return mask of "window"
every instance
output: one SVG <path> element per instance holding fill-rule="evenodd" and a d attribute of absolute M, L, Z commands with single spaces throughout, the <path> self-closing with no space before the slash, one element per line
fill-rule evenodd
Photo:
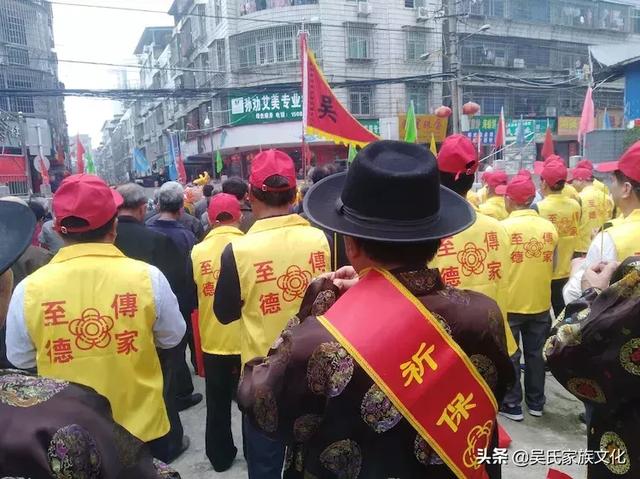
<path fill-rule="evenodd" d="M 10 6 L 8 4 L 4 10 L 0 12 L 0 24 L 4 24 L 4 39 L 7 43 L 11 43 L 23 45 L 27 45 L 27 39 L 25 18 L 21 17 L 18 12 L 9 11 Z"/>
<path fill-rule="evenodd" d="M 372 87 L 355 87 L 349 89 L 349 98 L 350 112 L 354 115 L 365 116 L 369 116 L 373 115 L 373 91 Z"/>
<path fill-rule="evenodd" d="M 28 50 L 19 48 L 12 47 L 6 46 L 7 58 L 8 64 L 14 65 L 29 66 L 29 55 Z"/>
<path fill-rule="evenodd" d="M 213 69 L 218 72 L 222 72 L 226 71 L 225 41 L 224 39 L 219 39 L 214 42 L 211 54 L 214 65 Z"/>
<path fill-rule="evenodd" d="M 549 99 L 548 95 L 544 94 L 537 95 L 528 91 L 526 95 L 515 95 L 513 98 L 513 113 L 516 117 L 521 115 L 530 117 L 541 116 L 545 116 L 546 114 L 547 104 Z"/>
<path fill-rule="evenodd" d="M 509 17 L 515 20 L 536 22 L 549 23 L 550 7 L 549 0 L 538 0 L 534 1 L 526 0 L 512 0 L 510 6 L 510 12 Z"/>
<path fill-rule="evenodd" d="M 580 4 L 573 4 L 566 2 L 560 2 L 553 5 L 552 14 L 552 22 L 556 24 L 565 26 L 589 28 L 594 26 L 594 7 L 587 7 Z"/>
<path fill-rule="evenodd" d="M 501 17 L 505 17 L 505 0 L 478 0 L 474 1 L 468 0 L 466 4 L 466 10 L 472 15 L 484 16 Z"/>
<path fill-rule="evenodd" d="M 489 41 L 475 40 L 470 40 L 461 44 L 461 60 L 464 65 L 474 65 L 478 66 L 489 65 L 504 67 L 508 66 L 510 55 L 510 44 Z"/>
<path fill-rule="evenodd" d="M 207 53 L 203 53 L 199 55 L 198 60 L 197 67 L 200 71 L 198 72 L 199 86 L 201 86 L 206 82 L 210 75 L 209 69 L 210 71 L 209 54 Z"/>
<path fill-rule="evenodd" d="M 302 5 L 317 4 L 319 0 L 240 0 L 240 14 L 241 16 L 264 10 L 285 7 Z"/>
<path fill-rule="evenodd" d="M 423 29 L 409 29 L 405 31 L 406 43 L 406 57 L 407 61 L 415 61 L 420 60 L 420 57 L 427 52 L 427 31 Z"/>
<path fill-rule="evenodd" d="M 627 31 L 626 24 L 628 13 L 628 8 L 625 6 L 606 3 L 601 3 L 599 7 L 599 21 L 598 28 L 623 32 Z"/>
<path fill-rule="evenodd" d="M 31 113 L 35 113 L 34 105 L 34 101 L 33 97 L 12 97 L 14 98 L 9 98 L 10 110 L 16 112 Z M 7 75 L 7 89 L 32 89 L 34 86 L 30 78 L 24 74 L 16 73 Z"/>
<path fill-rule="evenodd" d="M 634 33 L 640 33 L 640 9 L 633 9 L 631 12 L 631 31 Z"/>
<path fill-rule="evenodd" d="M 425 84 L 406 84 L 407 105 L 413 102 L 414 108 L 416 114 L 427 114 L 429 110 L 428 97 L 428 86 Z"/>
<path fill-rule="evenodd" d="M 199 20 L 199 38 L 205 38 L 207 33 L 207 19 L 208 19 L 206 11 L 206 5 L 202 4 L 197 4 L 196 14 Z"/>
<path fill-rule="evenodd" d="M 426 0 L 405 0 L 405 7 L 408 8 L 418 8 L 425 7 L 426 5 Z"/>
<path fill-rule="evenodd" d="M 373 31 L 370 25 L 364 24 L 350 23 L 346 25 L 347 35 L 347 60 L 369 60 L 373 58 Z"/>
<path fill-rule="evenodd" d="M 214 8 L 215 24 L 217 25 L 221 22 L 222 18 L 222 5 L 221 0 L 214 0 Z"/>
<path fill-rule="evenodd" d="M 465 87 L 463 97 L 465 101 L 474 101 L 480 105 L 482 114 L 487 115 L 499 115 L 502 107 L 505 107 L 505 115 L 508 111 L 505 94 L 501 91 L 491 90 L 487 88 L 479 88 Z"/>

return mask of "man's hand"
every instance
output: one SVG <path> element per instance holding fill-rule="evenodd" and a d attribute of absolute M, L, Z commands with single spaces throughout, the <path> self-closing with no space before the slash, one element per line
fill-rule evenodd
<path fill-rule="evenodd" d="M 596 288 L 602 290 L 608 288 L 613 274 L 620 264 L 619 262 L 602 262 L 592 266 L 586 270 L 583 276 L 581 285 L 583 291 L 590 288 Z"/>
<path fill-rule="evenodd" d="M 354 286 L 359 280 L 358 274 L 352 266 L 345 266 L 335 271 L 321 276 L 325 278 L 331 280 L 334 284 L 340 291 L 340 293 L 344 293 L 350 288 Z"/>

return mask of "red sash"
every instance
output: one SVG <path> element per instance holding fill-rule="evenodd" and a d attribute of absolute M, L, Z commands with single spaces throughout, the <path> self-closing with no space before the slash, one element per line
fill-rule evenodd
<path fill-rule="evenodd" d="M 399 411 L 459 478 L 483 479 L 488 477 L 484 468 L 478 461 L 478 449 L 488 449 L 496 420 L 497 406 L 493 393 L 465 354 L 444 330 L 430 312 L 401 284 L 387 271 L 375 269 L 370 271 L 325 314 L 318 319 L 368 374 Z"/>

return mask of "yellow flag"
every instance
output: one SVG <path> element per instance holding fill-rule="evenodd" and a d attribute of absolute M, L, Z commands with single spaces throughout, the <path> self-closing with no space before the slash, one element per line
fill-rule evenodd
<path fill-rule="evenodd" d="M 437 156 L 438 152 L 437 150 L 435 138 L 433 133 L 431 134 L 430 151 L 434 154 L 432 155 Z"/>

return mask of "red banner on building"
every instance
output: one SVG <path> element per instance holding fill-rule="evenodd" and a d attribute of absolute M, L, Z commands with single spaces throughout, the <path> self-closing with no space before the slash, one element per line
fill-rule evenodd
<path fill-rule="evenodd" d="M 357 121 L 340 102 L 334 94 L 317 63 L 313 53 L 308 47 L 304 33 L 301 40 L 301 47 L 303 67 L 303 94 L 304 98 L 303 119 L 305 132 L 323 137 L 331 140 L 338 144 L 351 145 L 362 147 L 380 139 Z"/>
<path fill-rule="evenodd" d="M 26 169 L 25 160 L 23 156 L 19 155 L 13 155 L 5 154 L 0 156 L 0 175 L 5 176 L 9 176 L 26 177 Z"/>

